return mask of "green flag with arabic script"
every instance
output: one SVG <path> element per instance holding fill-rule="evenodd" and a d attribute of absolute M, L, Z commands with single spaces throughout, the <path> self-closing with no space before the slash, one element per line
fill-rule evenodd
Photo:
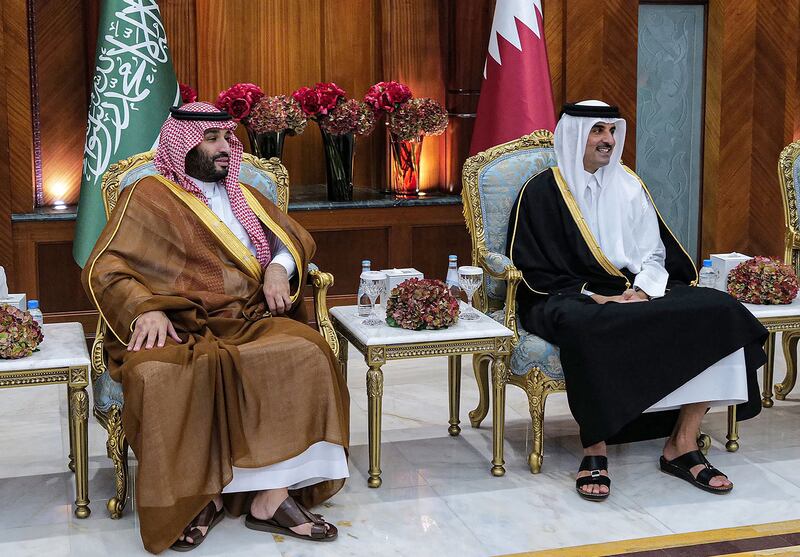
<path fill-rule="evenodd" d="M 100 16 L 95 68 L 90 99 L 78 217 L 73 247 L 73 255 L 77 263 L 83 267 L 106 221 L 101 195 L 101 179 L 110 165 L 135 154 L 152 149 L 156 143 L 161 126 L 168 114 L 169 107 L 180 104 L 180 91 L 167 45 L 166 36 L 158 5 L 156 0 L 103 0 Z"/>

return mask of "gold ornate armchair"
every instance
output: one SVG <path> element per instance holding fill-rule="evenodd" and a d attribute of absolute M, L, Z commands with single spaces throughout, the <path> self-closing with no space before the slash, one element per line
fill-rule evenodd
<path fill-rule="evenodd" d="M 798 217 L 798 207 L 800 203 L 800 141 L 795 141 L 784 148 L 779 157 L 778 164 L 778 174 L 784 211 L 785 227 L 785 241 L 784 262 L 789 265 L 800 275 L 800 221 Z M 784 400 L 787 394 L 794 388 L 796 381 L 796 358 L 798 342 L 800 335 L 782 332 L 782 346 L 787 364 L 787 374 L 782 382 L 774 385 L 775 397 L 779 400 Z M 772 378 L 772 368 L 775 339 L 775 333 L 771 332 L 767 345 L 769 361 L 765 373 L 763 390 L 765 395 L 770 394 Z M 772 400 L 768 395 L 761 401 L 767 407 L 772 406 Z"/>
<path fill-rule="evenodd" d="M 111 334 L 102 316 L 98 321 L 96 337 L 92 349 L 92 385 L 94 397 L 94 415 L 108 432 L 107 453 L 114 463 L 116 492 L 107 505 L 112 518 L 119 518 L 126 504 L 128 479 L 128 445 L 121 423 L 123 400 L 122 386 L 111 378 L 107 370 L 103 345 L 106 335 Z M 289 183 L 287 170 L 277 158 L 261 159 L 245 153 L 243 157 L 240 178 L 242 182 L 253 186 L 285 212 L 288 210 L 289 194 Z M 121 191 L 141 178 L 157 172 L 153 164 L 154 151 L 135 155 L 110 166 L 102 181 L 102 197 L 107 218 L 115 206 Z M 335 354 L 339 354 L 339 344 L 328 313 L 326 302 L 327 289 L 333 284 L 333 275 L 320 271 L 315 265 L 309 264 L 308 283 L 313 286 L 316 323 L 321 333 Z"/>
<path fill-rule="evenodd" d="M 528 179 L 544 169 L 555 165 L 552 133 L 546 130 L 539 130 L 516 140 L 491 148 L 466 160 L 463 169 L 463 211 L 472 242 L 472 264 L 484 268 L 484 287 L 479 291 L 476 306 L 514 332 L 510 374 L 493 381 L 505 381 L 524 390 L 528 397 L 533 433 L 532 451 L 528 458 L 531 473 L 539 473 L 543 458 L 543 420 L 546 397 L 551 393 L 565 390 L 564 376 L 557 347 L 524 330 L 518 322 L 515 313 L 515 293 L 522 274 L 505 254 L 508 221 L 511 209 L 520 189 Z M 469 414 L 472 426 L 477 428 L 488 413 L 489 401 L 488 371 L 490 360 L 487 355 L 476 355 L 473 359 L 473 366 L 480 392 L 479 406 Z M 499 424 L 502 436 L 503 424 Z"/>

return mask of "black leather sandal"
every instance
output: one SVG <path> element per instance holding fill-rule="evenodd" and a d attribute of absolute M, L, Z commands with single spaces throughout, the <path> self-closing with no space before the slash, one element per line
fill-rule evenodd
<path fill-rule="evenodd" d="M 203 542 L 210 532 L 224 517 L 224 509 L 217 510 L 213 499 L 195 518 L 183 531 L 183 536 L 193 538 L 191 543 L 185 540 L 176 540 L 169 549 L 180 552 L 185 552 L 193 550 Z M 199 529 L 201 527 L 208 527 L 204 536 Z"/>
<path fill-rule="evenodd" d="M 291 497 L 287 497 L 278 508 L 271 519 L 264 520 L 259 519 L 248 513 L 245 520 L 245 526 L 250 529 L 317 542 L 327 542 L 335 540 L 338 536 L 338 530 L 334 525 L 324 521 L 322 516 L 309 511 Z M 311 522 L 311 532 L 310 536 L 296 533 L 289 528 L 297 526 Z"/>
<path fill-rule="evenodd" d="M 576 492 L 583 498 L 590 501 L 602 501 L 608 498 L 610 494 L 610 489 L 611 481 L 609 477 L 601 474 L 601 470 L 608 470 L 608 461 L 606 456 L 585 456 L 582 460 L 578 471 L 591 471 L 590 475 L 576 479 Z M 609 488 L 608 493 L 586 493 L 581 488 L 589 485 L 603 485 Z"/>
<path fill-rule="evenodd" d="M 722 476 L 726 478 L 728 477 L 710 464 L 701 451 L 695 450 L 684 454 L 672 460 L 668 460 L 662 455 L 659 462 L 661 471 L 684 480 L 698 488 L 711 493 L 720 494 L 726 494 L 732 491 L 733 485 L 717 487 L 710 485 L 710 480 L 716 476 Z M 700 470 L 696 477 L 690 472 L 691 468 L 698 465 L 702 465 L 706 468 Z"/>

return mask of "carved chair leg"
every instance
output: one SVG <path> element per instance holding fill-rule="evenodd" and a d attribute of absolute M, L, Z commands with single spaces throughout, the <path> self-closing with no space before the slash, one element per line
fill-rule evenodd
<path fill-rule="evenodd" d="M 348 374 L 349 342 L 344 336 L 337 332 L 337 336 L 339 348 L 338 359 L 343 377 L 347 382 Z"/>
<path fill-rule="evenodd" d="M 504 460 L 504 438 L 505 416 L 505 398 L 509 372 L 509 365 L 507 356 L 495 355 L 492 359 L 493 407 L 493 450 L 492 467 L 491 472 L 493 476 L 498 477 L 505 475 Z"/>
<path fill-rule="evenodd" d="M 473 428 L 479 428 L 482 422 L 488 414 L 489 408 L 489 366 L 491 362 L 491 357 L 486 354 L 475 354 L 473 357 L 473 371 L 475 375 L 479 392 L 479 402 L 477 407 L 469 413 L 470 422 Z"/>
<path fill-rule="evenodd" d="M 786 376 L 782 382 L 774 386 L 775 397 L 779 400 L 785 400 L 787 394 L 794 388 L 797 377 L 797 348 L 800 338 L 797 334 L 783 333 L 783 339 L 782 343 L 785 359 L 787 366 Z M 764 389 L 771 389 L 773 386 L 765 384 Z"/>
<path fill-rule="evenodd" d="M 738 451 L 739 447 L 739 443 L 737 415 L 737 410 L 735 405 L 728 406 L 728 429 L 726 447 L 727 451 L 732 452 Z"/>
<path fill-rule="evenodd" d="M 115 469 L 115 479 L 116 495 L 108 501 L 107 506 L 112 519 L 119 519 L 125 507 L 127 499 L 128 473 L 128 443 L 121 423 L 121 410 L 114 405 L 109 413 L 107 449 L 108 455 L 113 461 Z"/>
<path fill-rule="evenodd" d="M 538 474 L 541 470 L 543 459 L 543 423 L 547 394 L 540 386 L 528 384 L 533 388 L 528 389 L 529 408 L 532 424 L 532 450 L 528 458 L 528 463 L 532 474 Z"/>
<path fill-rule="evenodd" d="M 697 439 L 697 444 L 699 449 L 703 454 L 707 455 L 709 450 L 711 446 L 711 439 L 709 435 L 704 433 L 700 432 Z"/>

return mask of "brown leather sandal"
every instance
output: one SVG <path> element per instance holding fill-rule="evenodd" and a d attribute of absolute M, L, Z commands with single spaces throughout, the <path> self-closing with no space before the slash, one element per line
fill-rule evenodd
<path fill-rule="evenodd" d="M 245 520 L 245 526 L 250 529 L 302 539 L 318 542 L 327 542 L 332 541 L 338 537 L 338 531 L 334 525 L 324 521 L 322 516 L 309 511 L 291 497 L 287 497 L 278 508 L 271 519 L 261 520 L 248 513 Z M 310 536 L 299 534 L 289 528 L 307 523 L 312 523 Z"/>
<path fill-rule="evenodd" d="M 193 542 L 191 543 L 185 540 L 177 540 L 169 548 L 175 551 L 182 552 L 190 551 L 196 548 L 203 542 L 210 532 L 224 517 L 224 509 L 217 510 L 213 499 L 195 518 L 183 531 L 183 536 L 192 538 Z M 201 527 L 208 527 L 204 536 L 199 529 Z"/>

